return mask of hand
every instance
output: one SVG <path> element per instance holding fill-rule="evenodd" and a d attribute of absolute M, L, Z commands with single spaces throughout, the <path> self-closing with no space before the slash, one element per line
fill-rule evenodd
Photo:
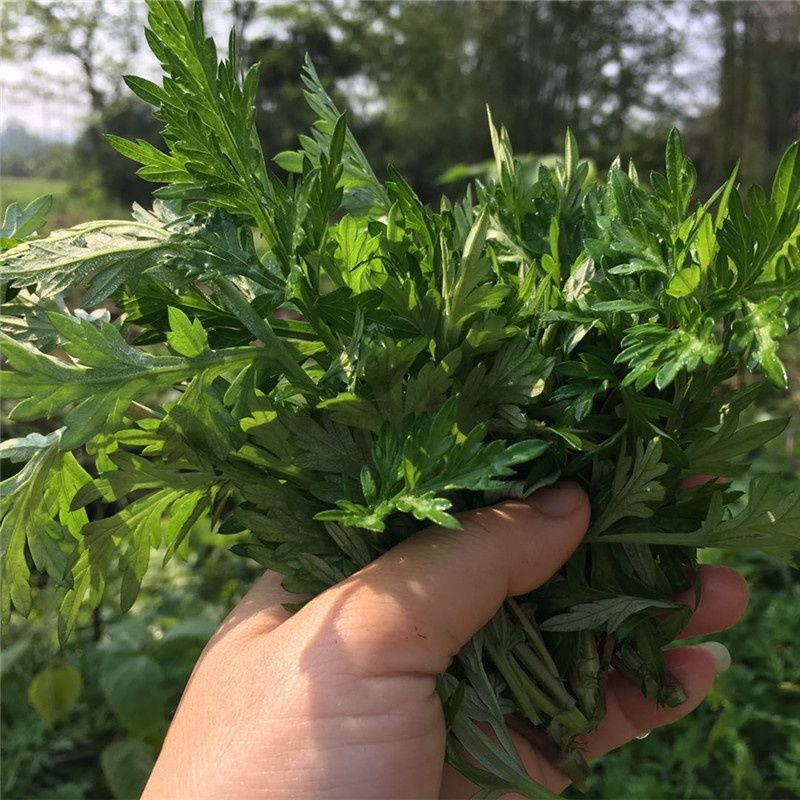
<path fill-rule="evenodd" d="M 461 532 L 432 527 L 410 538 L 347 580 L 319 595 L 293 616 L 280 605 L 294 599 L 280 588 L 278 575 L 266 574 L 227 618 L 204 651 L 189 682 L 146 790 L 143 800 L 285 798 L 342 798 L 346 799 L 469 797 L 476 788 L 444 764 L 445 725 L 434 677 L 448 666 L 453 655 L 493 616 L 507 596 L 530 592 L 551 577 L 579 545 L 589 522 L 589 500 L 577 486 L 568 484 L 535 493 L 528 501 L 510 501 L 462 515 Z M 678 720 L 700 704 L 721 668 L 719 647 L 682 647 L 667 652 L 667 665 L 689 693 L 687 701 L 677 708 L 658 708 L 618 674 L 608 677 L 607 716 L 596 731 L 582 739 L 587 757 L 596 757 L 653 728 Z M 730 569 L 701 567 L 702 598 L 683 634 L 698 635 L 723 629 L 738 621 L 748 599 L 743 579 Z M 526 740 L 514 734 L 529 774 L 557 792 L 569 781 Z M 692 592 L 680 599 L 693 604 Z"/>

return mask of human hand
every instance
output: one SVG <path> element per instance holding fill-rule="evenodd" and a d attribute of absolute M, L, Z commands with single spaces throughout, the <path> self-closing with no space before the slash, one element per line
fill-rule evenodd
<path fill-rule="evenodd" d="M 191 677 L 142 800 L 285 798 L 344 798 L 348 800 L 387 798 L 467 798 L 476 788 L 444 763 L 445 724 L 435 680 L 462 646 L 491 619 L 507 596 L 528 593 L 548 580 L 571 555 L 586 532 L 590 514 L 587 496 L 574 484 L 539 491 L 527 501 L 510 501 L 462 515 L 463 531 L 430 528 L 405 541 L 356 574 L 313 599 L 292 616 L 281 605 L 294 599 L 281 588 L 279 576 L 267 573 L 231 613 L 208 644 Z M 689 698 L 677 708 L 659 708 L 619 675 L 610 674 L 607 686 L 607 713 L 597 730 L 581 740 L 588 758 L 597 757 L 654 728 L 682 718 L 701 702 L 721 668 L 720 647 L 680 647 L 665 654 L 668 668 L 684 686 Z M 747 603 L 745 581 L 730 569 L 703 567 L 697 573 L 702 584 L 701 599 L 683 635 L 705 635 L 736 623 Z M 555 791 L 563 790 L 569 781 L 524 738 L 512 734 L 529 774 Z M 693 591 L 678 599 L 693 606 Z"/>

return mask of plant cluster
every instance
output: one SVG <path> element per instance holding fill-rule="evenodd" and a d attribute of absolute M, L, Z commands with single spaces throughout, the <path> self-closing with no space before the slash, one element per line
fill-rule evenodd
<path fill-rule="evenodd" d="M 585 542 L 557 577 L 533 595 L 508 600 L 493 621 L 465 647 L 438 682 L 449 726 L 448 759 L 494 798 L 510 790 L 531 798 L 551 795 L 526 775 L 503 718 L 515 708 L 537 727 L 558 764 L 581 786 L 588 770 L 574 739 L 602 719 L 604 674 L 613 666 L 663 703 L 680 703 L 684 691 L 665 670 L 661 651 L 683 626 L 690 611 L 671 598 L 689 586 L 698 548 L 757 549 L 784 558 L 800 546 L 800 494 L 759 477 L 743 495 L 723 482 L 742 473 L 741 458 L 781 433 L 787 420 L 739 421 L 767 384 L 786 387 L 778 343 L 800 323 L 800 145 L 792 145 L 779 164 L 769 196 L 757 185 L 740 197 L 736 172 L 704 203 L 694 201 L 696 174 L 674 130 L 666 143 L 665 171 L 641 180 L 632 164 L 613 163 L 602 182 L 592 179 L 568 132 L 563 160 L 523 181 L 506 132 L 489 121 L 498 180 L 473 183 L 462 202 L 425 206 L 398 172 L 380 182 L 308 62 L 302 79 L 317 121 L 298 149 L 275 158 L 287 177 L 266 165 L 254 127 L 257 68 L 240 71 L 233 38 L 225 60 L 205 33 L 199 7 L 189 14 L 178 0 L 151 0 L 147 41 L 164 69 L 162 85 L 128 76 L 129 88 L 156 108 L 167 150 L 109 136 L 112 146 L 142 165 L 138 174 L 160 184 L 152 211 L 135 207 L 132 220 L 91 222 L 38 239 L 46 201 L 9 209 L 0 236 L 0 274 L 5 288 L 3 392 L 17 421 L 58 420 L 58 429 L 5 441 L 0 454 L 22 467 L 2 483 L 2 610 L 29 612 L 33 572 L 61 585 L 60 636 L 67 639 L 83 605 L 100 603 L 111 568 L 120 565 L 122 610 L 132 606 L 155 548 L 168 560 L 183 547 L 195 522 L 208 517 L 221 534 L 248 533 L 233 549 L 284 575 L 287 590 L 314 595 L 351 574 L 412 533 L 431 524 L 459 528 L 457 513 L 508 497 L 523 498 L 563 477 L 581 482 L 593 498 L 593 522 Z M 84 291 L 80 309 L 66 301 Z M 495 741 L 477 723 L 489 722 Z"/>
<path fill-rule="evenodd" d="M 750 601 L 744 620 L 721 636 L 735 657 L 731 668 L 718 678 L 706 701 L 692 715 L 629 747 L 607 755 L 589 777 L 589 794 L 601 800 L 625 797 L 634 800 L 650 800 L 655 797 L 694 800 L 728 797 L 744 800 L 787 800 L 800 794 L 800 687 L 796 674 L 800 592 L 797 572 L 762 556 L 747 554 L 725 559 L 749 579 Z"/>
<path fill-rule="evenodd" d="M 34 594 L 32 610 L 27 619 L 16 615 L 4 630 L 2 667 L 3 701 L 0 713 L 3 740 L 0 788 L 4 797 L 21 800 L 81 800 L 85 798 L 117 798 L 127 800 L 141 795 L 179 698 L 205 643 L 219 624 L 227 605 L 255 575 L 251 565 L 242 559 L 230 559 L 222 545 L 225 540 L 198 525 L 192 554 L 186 561 L 174 559 L 166 568 L 150 575 L 142 589 L 135 614 L 122 614 L 112 598 L 81 617 L 69 642 L 61 649 L 56 638 L 56 610 L 61 597 L 55 584 L 39 587 Z M 113 573 L 108 580 L 116 586 L 119 577 Z"/>

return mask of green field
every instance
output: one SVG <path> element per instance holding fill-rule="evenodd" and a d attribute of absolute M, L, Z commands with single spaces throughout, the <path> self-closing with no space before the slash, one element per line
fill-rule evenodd
<path fill-rule="evenodd" d="M 53 206 L 48 217 L 48 230 L 70 226 L 93 219 L 102 218 L 124 218 L 128 216 L 126 209 L 119 203 L 108 200 L 100 187 L 90 178 L 80 183 L 64 180 L 57 180 L 33 177 L 3 176 L 0 180 L 0 205 L 3 209 L 12 202 L 18 202 L 24 205 L 44 194 L 52 194 L 54 199 Z"/>

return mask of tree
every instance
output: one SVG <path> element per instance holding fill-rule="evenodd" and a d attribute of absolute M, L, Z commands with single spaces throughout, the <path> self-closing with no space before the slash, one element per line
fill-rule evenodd
<path fill-rule="evenodd" d="M 713 120 L 713 150 L 716 154 L 714 167 L 716 179 L 730 170 L 736 157 L 740 155 L 747 171 L 742 177 L 747 180 L 763 180 L 773 167 L 777 157 L 792 140 L 800 136 L 800 1 L 716 3 L 722 52 L 719 82 L 719 101 Z"/>
<path fill-rule="evenodd" d="M 67 143 L 47 141 L 31 133 L 20 121 L 11 118 L 0 133 L 0 174 L 6 176 L 62 179 L 67 177 L 72 163 L 72 151 Z"/>
<path fill-rule="evenodd" d="M 393 163 L 429 196 L 437 193 L 437 177 L 452 163 L 478 160 L 485 154 L 488 136 L 484 110 L 488 102 L 496 119 L 506 125 L 519 152 L 553 153 L 567 126 L 571 126 L 600 158 L 613 158 L 626 134 L 634 109 L 654 117 L 663 116 L 669 97 L 650 90 L 654 81 L 669 73 L 680 33 L 665 23 L 666 12 L 660 4 L 565 0 L 533 3 L 495 2 L 321 2 L 265 7 L 259 13 L 271 22 L 274 33 L 250 44 L 249 52 L 262 60 L 269 144 L 285 140 L 284 127 L 302 130 L 305 119 L 297 77 L 303 52 L 309 51 L 328 88 L 347 86 L 352 120 L 367 152 L 379 152 L 378 168 L 384 160 Z"/>
<path fill-rule="evenodd" d="M 20 61 L 47 55 L 66 59 L 78 66 L 78 84 L 70 83 L 67 90 L 81 92 L 88 98 L 93 115 L 99 116 L 109 103 L 120 98 L 122 93 L 121 75 L 126 72 L 139 49 L 144 6 L 135 0 L 116 0 L 112 3 L 101 0 L 85 0 L 79 3 L 53 3 L 46 0 L 5 0 L 0 10 L 0 58 Z M 47 74 L 32 74 L 35 84 L 53 81 L 54 75 L 51 69 Z"/>
<path fill-rule="evenodd" d="M 53 3 L 46 0 L 6 0 L 1 10 L 2 34 L 0 41 L 0 57 L 33 64 L 45 57 L 51 59 L 45 69 L 30 69 L 31 85 L 25 87 L 28 92 L 46 95 L 61 92 L 65 102 L 77 97 L 87 100 L 89 112 L 84 129 L 76 145 L 80 169 L 73 177 L 82 182 L 89 171 L 97 172 L 108 194 L 128 202 L 133 200 L 146 201 L 153 187 L 130 175 L 130 163 L 113 151 L 105 141 L 104 134 L 137 135 L 152 141 L 158 141 L 158 131 L 149 108 L 129 98 L 120 76 L 129 70 L 139 51 L 145 6 L 135 0 L 84 0 L 78 3 Z M 74 67 L 63 70 L 68 79 L 63 85 L 51 60 L 62 60 Z"/>
<path fill-rule="evenodd" d="M 651 81 L 669 68 L 676 51 L 676 33 L 660 22 L 664 13 L 660 6 L 645 3 L 567 2 L 517 3 L 405 3 L 400 6 L 394 48 L 385 48 L 380 83 L 387 96 L 387 111 L 401 163 L 411 159 L 407 147 L 425 147 L 432 171 L 453 160 L 468 160 L 485 151 L 484 105 L 489 104 L 496 119 L 506 125 L 517 150 L 543 154 L 557 149 L 568 125 L 600 160 L 614 158 L 624 138 L 633 109 L 645 109 L 652 115 L 664 114 L 664 100 L 648 92 Z"/>
<path fill-rule="evenodd" d="M 300 78 L 305 54 L 310 56 L 325 85 L 330 89 L 338 105 L 349 112 L 349 123 L 358 136 L 364 133 L 364 117 L 352 104 L 348 93 L 342 91 L 342 82 L 368 72 L 371 67 L 357 29 L 346 27 L 345 6 L 328 0 L 311 0 L 303 4 L 283 3 L 272 6 L 260 6 L 252 10 L 234 1 L 233 15 L 242 28 L 260 14 L 267 33 L 252 37 L 241 48 L 246 63 L 260 62 L 261 70 L 257 100 L 258 124 L 266 156 L 275 156 L 278 152 L 296 147 L 298 134 L 306 133 L 314 118 L 303 95 L 303 85 Z"/>

